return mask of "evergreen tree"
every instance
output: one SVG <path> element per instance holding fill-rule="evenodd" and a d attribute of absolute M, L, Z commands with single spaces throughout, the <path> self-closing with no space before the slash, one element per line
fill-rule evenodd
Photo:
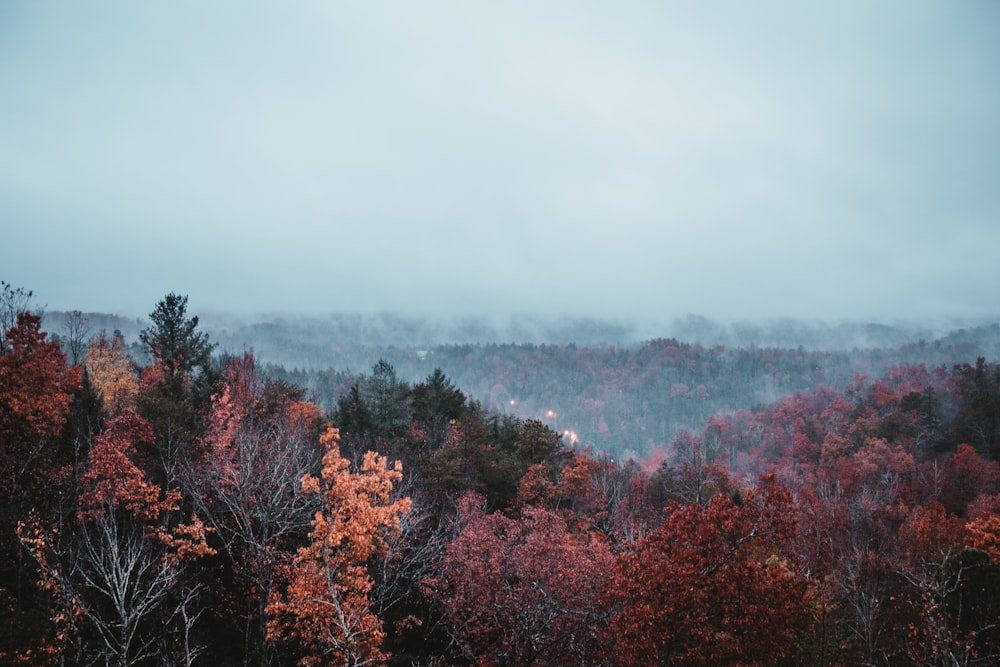
<path fill-rule="evenodd" d="M 150 315 L 153 325 L 140 333 L 140 339 L 143 345 L 164 368 L 169 376 L 181 375 L 195 371 L 208 369 L 214 344 L 210 343 L 207 334 L 197 331 L 199 320 L 197 316 L 187 318 L 187 297 L 169 293 L 158 304 Z"/>

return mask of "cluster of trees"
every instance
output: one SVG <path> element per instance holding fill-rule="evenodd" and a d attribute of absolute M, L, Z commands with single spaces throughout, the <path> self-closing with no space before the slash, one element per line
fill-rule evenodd
<path fill-rule="evenodd" d="M 306 399 L 304 389 L 262 372 L 252 355 L 218 356 L 182 297 L 171 294 L 157 305 L 140 339 L 149 363 L 136 364 L 122 338 L 99 333 L 74 358 L 42 331 L 25 293 L 3 285 L 14 315 L 0 346 L 0 661 L 11 664 L 453 664 L 540 665 L 897 664 L 986 665 L 1000 658 L 1000 368 L 986 360 L 944 368 L 900 365 L 873 381 L 857 375 L 840 389 L 817 384 L 759 409 L 711 415 L 699 429 L 681 432 L 655 458 L 622 460 L 574 447 L 545 423 L 490 409 L 470 399 L 439 369 L 417 384 L 402 380 L 387 361 L 356 378 L 340 378 L 346 386 L 326 409 Z"/>
<path fill-rule="evenodd" d="M 994 664 L 1000 657 L 1000 534 L 1000 368 L 980 358 L 976 363 L 929 369 L 921 365 L 896 367 L 874 382 L 860 376 L 842 390 L 822 386 L 783 398 L 764 410 L 712 417 L 699 434 L 685 433 L 673 441 L 669 458 L 649 480 L 657 494 L 677 494 L 703 504 L 705 486 L 712 495 L 733 480 L 772 475 L 793 493 L 789 513 L 796 521 L 792 561 L 806 581 L 809 626 L 797 644 L 810 664 Z"/>
<path fill-rule="evenodd" d="M 503 329 L 472 320 L 446 334 L 434 322 L 384 315 L 339 315 L 320 320 L 278 320 L 247 325 L 216 319 L 213 337 L 224 350 L 254 349 L 269 375 L 307 389 L 307 397 L 328 413 L 363 372 L 382 359 L 391 363 L 400 378 L 418 384 L 438 367 L 469 395 L 489 409 L 539 421 L 560 432 L 572 433 L 595 449 L 621 457 L 641 457 L 664 446 L 684 429 L 697 429 L 714 414 L 764 406 L 787 394 L 808 390 L 817 385 L 844 386 L 859 372 L 875 378 L 897 365 L 949 366 L 956 361 L 1000 356 L 1000 324 L 954 330 L 943 338 L 928 330 L 843 324 L 826 328 L 789 320 L 768 326 L 733 325 L 727 328 L 693 316 L 673 327 L 689 337 L 635 341 L 635 335 L 587 321 L 529 322 Z M 92 313 L 83 315 L 95 328 L 120 329 L 131 343 L 129 355 L 144 366 L 151 361 L 137 338 L 144 325 L 140 321 Z M 47 326 L 59 331 L 70 360 L 74 361 L 73 313 L 48 313 Z M 548 341 L 543 343 L 497 344 L 489 340 Z"/>
<path fill-rule="evenodd" d="M 657 339 L 626 346 L 587 346 L 544 344 L 457 344 L 426 347 L 368 347 L 343 357 L 335 369 L 269 367 L 268 373 L 307 389 L 310 399 L 329 410 L 350 387 L 358 374 L 381 358 L 390 361 L 400 377 L 417 383 L 438 367 L 462 389 L 491 410 L 541 421 L 558 432 L 570 432 L 595 449 L 623 458 L 642 457 L 664 446 L 685 429 L 697 430 L 713 414 L 764 407 L 783 396 L 822 385 L 845 387 L 858 372 L 875 378 L 898 365 L 949 366 L 957 360 L 973 360 L 980 356 L 995 358 L 1000 348 L 1000 328 L 994 326 L 956 332 L 928 343 L 916 342 L 894 347 L 834 351 L 794 348 L 706 346 L 674 339 Z"/>

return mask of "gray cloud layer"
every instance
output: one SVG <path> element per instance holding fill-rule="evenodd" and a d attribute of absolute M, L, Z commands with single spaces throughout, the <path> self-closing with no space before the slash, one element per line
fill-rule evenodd
<path fill-rule="evenodd" d="M 190 293 L 192 307 L 248 312 L 382 310 L 440 314 L 531 312 L 616 317 L 665 317 L 690 311 L 723 318 L 790 316 L 876 319 L 995 315 L 1000 262 L 1000 38 L 1000 4 L 985 0 L 965 2 L 729 3 L 465 2 L 0 3 L 0 216 L 0 278 L 31 288 L 52 307 L 147 312 L 167 290 Z"/>

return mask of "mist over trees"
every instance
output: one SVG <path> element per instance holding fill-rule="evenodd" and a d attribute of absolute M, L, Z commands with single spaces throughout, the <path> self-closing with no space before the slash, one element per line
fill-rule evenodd
<path fill-rule="evenodd" d="M 37 316 L 30 292 L 4 285 L 13 314 L 0 357 L 0 664 L 231 665 L 357 664 L 664 665 L 991 665 L 1000 661 L 1000 372 L 996 325 L 959 330 L 930 339 L 897 340 L 893 331 L 867 330 L 868 337 L 892 344 L 832 349 L 691 342 L 675 337 L 633 341 L 386 345 L 317 337 L 313 345 L 357 354 L 366 365 L 286 367 L 247 347 L 226 346 L 187 309 L 187 297 L 169 293 L 142 323 L 89 314 Z M 269 345 L 283 340 L 279 327 L 269 329 Z"/>
<path fill-rule="evenodd" d="M 858 373 L 875 378 L 898 364 L 950 365 L 956 360 L 974 361 L 977 357 L 1000 358 L 1000 326 L 991 325 L 959 330 L 930 341 L 917 339 L 892 348 L 855 348 L 827 351 L 802 348 L 704 346 L 672 338 L 611 345 L 480 343 L 419 347 L 357 348 L 351 352 L 352 363 L 367 365 L 333 369 L 270 367 L 275 376 L 307 388 L 312 399 L 329 409 L 347 389 L 351 378 L 364 373 L 381 359 L 390 362 L 398 376 L 414 383 L 439 368 L 467 393 L 491 410 L 525 419 L 535 419 L 593 449 L 617 456 L 640 456 L 667 445 L 682 430 L 699 428 L 711 415 L 757 409 L 793 392 L 809 390 L 817 385 L 846 386 Z"/>
<path fill-rule="evenodd" d="M 950 365 L 958 361 L 1000 358 L 1000 323 L 966 323 L 961 328 L 944 322 L 925 326 L 852 323 L 828 324 L 790 320 L 726 324 L 691 315 L 661 326 L 531 317 L 504 319 L 471 318 L 448 320 L 381 314 L 354 314 L 326 318 L 276 319 L 251 324 L 216 316 L 215 325 L 204 327 L 220 350 L 236 355 L 252 350 L 269 375 L 300 386 L 326 412 L 331 411 L 357 378 L 384 359 L 399 379 L 416 384 L 438 369 L 486 408 L 523 419 L 536 419 L 595 450 L 618 456 L 641 456 L 662 448 L 684 429 L 697 429 L 709 416 L 767 405 L 782 396 L 819 385 L 845 386 L 857 372 L 873 378 L 900 364 Z M 133 358 L 146 364 L 148 355 L 137 339 L 148 321 L 86 313 L 92 330 L 121 331 Z M 63 314 L 53 311 L 46 318 L 57 338 L 65 342 L 67 334 Z"/>

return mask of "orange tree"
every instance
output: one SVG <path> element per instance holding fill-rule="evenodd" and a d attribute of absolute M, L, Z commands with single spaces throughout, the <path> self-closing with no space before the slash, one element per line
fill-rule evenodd
<path fill-rule="evenodd" d="M 89 374 L 90 380 L 102 397 L 103 406 L 108 415 L 113 418 L 135 409 L 139 388 L 136 372 L 125 348 L 124 340 L 119 334 L 109 338 L 106 332 L 102 332 L 91 341 L 87 351 L 85 366 Z"/>
<path fill-rule="evenodd" d="M 314 516 L 309 544 L 300 549 L 286 572 L 289 581 L 286 592 L 275 591 L 267 610 L 271 617 L 267 632 L 272 640 L 286 640 L 298 645 L 301 652 L 300 665 L 338 664 L 349 665 L 383 664 L 387 657 L 380 649 L 384 635 L 381 621 L 373 611 L 369 594 L 373 583 L 367 567 L 371 559 L 385 551 L 385 535 L 399 531 L 400 517 L 410 509 L 409 498 L 393 499 L 391 490 L 402 478 L 401 463 L 389 467 L 386 458 L 370 451 L 366 453 L 357 473 L 350 470 L 350 463 L 339 451 L 339 432 L 331 427 L 321 437 L 321 443 L 327 448 L 320 476 L 303 475 L 302 493 L 320 495 L 323 507 Z"/>

